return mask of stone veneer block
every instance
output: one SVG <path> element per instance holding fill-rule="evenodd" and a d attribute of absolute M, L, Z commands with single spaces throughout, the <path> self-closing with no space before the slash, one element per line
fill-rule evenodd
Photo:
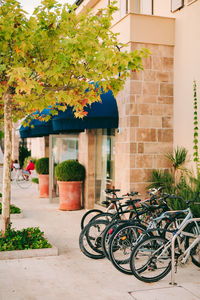
<path fill-rule="evenodd" d="M 159 85 L 158 83 L 148 82 L 144 82 L 143 85 L 143 94 L 146 95 L 158 95 L 159 91 Z"/>
<path fill-rule="evenodd" d="M 129 103 L 127 104 L 126 105 L 126 115 L 137 115 L 138 111 L 138 105 L 134 103 Z"/>
<path fill-rule="evenodd" d="M 152 105 L 150 104 L 138 104 L 138 110 L 140 115 L 152 115 Z"/>
<path fill-rule="evenodd" d="M 173 84 L 161 83 L 160 86 L 160 96 L 173 96 Z"/>
<path fill-rule="evenodd" d="M 144 151 L 144 144 L 142 143 L 138 143 L 138 153 L 143 153 Z"/>
<path fill-rule="evenodd" d="M 146 141 L 152 142 L 156 141 L 156 131 L 155 129 L 141 128 L 137 128 L 136 131 L 136 140 L 139 141 L 144 141 L 148 142 Z"/>
<path fill-rule="evenodd" d="M 173 148 L 173 146 L 171 142 L 167 143 L 169 142 L 161 142 L 157 143 L 143 143 L 144 151 L 146 153 L 159 155 L 157 154 L 159 153 L 163 155 L 168 152 L 172 152 Z"/>
<path fill-rule="evenodd" d="M 163 64 L 163 71 L 172 71 L 173 69 L 173 58 L 165 57 L 162 58 Z"/>
<path fill-rule="evenodd" d="M 135 158 L 135 164 L 136 168 L 153 168 L 153 155 L 149 155 L 139 154 L 141 155 L 136 155 Z"/>
<path fill-rule="evenodd" d="M 169 82 L 169 72 L 163 72 L 159 71 L 161 72 L 157 72 L 156 80 L 160 82 Z"/>
<path fill-rule="evenodd" d="M 162 117 L 162 128 L 173 128 L 173 121 L 172 117 L 167 117 L 169 116 L 165 117 Z"/>
<path fill-rule="evenodd" d="M 158 142 L 173 142 L 173 129 L 158 129 Z"/>
<path fill-rule="evenodd" d="M 156 71 L 152 70 L 145 70 L 143 71 L 144 77 L 144 81 L 155 81 L 157 76 L 156 75 Z"/>
<path fill-rule="evenodd" d="M 152 96 L 146 95 L 136 95 L 136 101 L 138 104 L 141 103 L 152 104 L 150 103 L 154 104 L 152 103 L 157 103 L 157 96 L 150 95 Z"/>
<path fill-rule="evenodd" d="M 142 88 L 142 83 L 141 81 L 137 81 L 131 80 L 130 83 L 130 94 L 141 94 Z"/>
<path fill-rule="evenodd" d="M 158 103 L 163 104 L 173 104 L 173 97 L 158 97 Z"/>

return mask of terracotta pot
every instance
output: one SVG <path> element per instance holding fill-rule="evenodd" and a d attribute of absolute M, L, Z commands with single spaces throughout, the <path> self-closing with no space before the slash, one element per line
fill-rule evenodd
<path fill-rule="evenodd" d="M 49 196 L 49 175 L 47 174 L 40 174 L 38 175 L 39 179 L 39 186 L 40 198 L 48 198 Z"/>
<path fill-rule="evenodd" d="M 58 181 L 59 191 L 59 195 L 60 205 L 59 209 L 62 210 L 76 210 L 81 209 L 81 199 L 82 185 L 82 181 L 67 181 L 69 182 L 63 181 Z"/>

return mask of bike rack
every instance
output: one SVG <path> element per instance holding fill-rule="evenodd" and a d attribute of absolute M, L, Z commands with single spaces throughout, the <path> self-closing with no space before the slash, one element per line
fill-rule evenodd
<path fill-rule="evenodd" d="M 177 237 L 189 223 L 196 222 L 200 221 L 200 218 L 193 218 L 189 220 L 183 225 L 183 227 L 179 229 L 173 237 L 172 239 L 171 248 L 171 253 L 172 251 L 171 258 L 171 282 L 169 284 L 173 285 L 177 285 L 177 283 L 175 283 L 175 256 L 174 249 L 175 241 Z"/>

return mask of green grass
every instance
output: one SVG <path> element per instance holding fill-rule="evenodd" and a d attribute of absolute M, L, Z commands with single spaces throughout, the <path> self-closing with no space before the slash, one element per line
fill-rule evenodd
<path fill-rule="evenodd" d="M 13 214 L 17 214 L 21 213 L 21 209 L 18 207 L 14 205 L 10 205 L 10 213 Z M 0 201 L 0 214 L 2 214 L 2 204 Z"/>
<path fill-rule="evenodd" d="M 12 229 L 10 224 L 7 230 L 6 229 L 5 237 L 2 237 L 1 232 L 0 235 L 0 251 L 24 250 L 31 249 L 51 248 L 52 247 L 49 243 L 44 237 L 44 233 L 40 231 L 41 230 L 37 227 L 35 228 L 31 227 L 20 230 Z"/>

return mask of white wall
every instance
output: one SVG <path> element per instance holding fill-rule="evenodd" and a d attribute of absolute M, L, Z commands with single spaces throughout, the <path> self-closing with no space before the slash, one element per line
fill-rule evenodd
<path fill-rule="evenodd" d="M 198 99 L 200 99 L 200 1 L 196 1 L 192 5 L 186 6 L 182 9 L 174 14 L 176 18 L 175 35 L 175 50 L 174 73 L 174 144 L 185 147 L 189 150 L 191 155 L 193 154 L 193 82 L 194 78 L 197 82 L 198 88 Z M 200 101 L 198 109 L 200 119 Z"/>

